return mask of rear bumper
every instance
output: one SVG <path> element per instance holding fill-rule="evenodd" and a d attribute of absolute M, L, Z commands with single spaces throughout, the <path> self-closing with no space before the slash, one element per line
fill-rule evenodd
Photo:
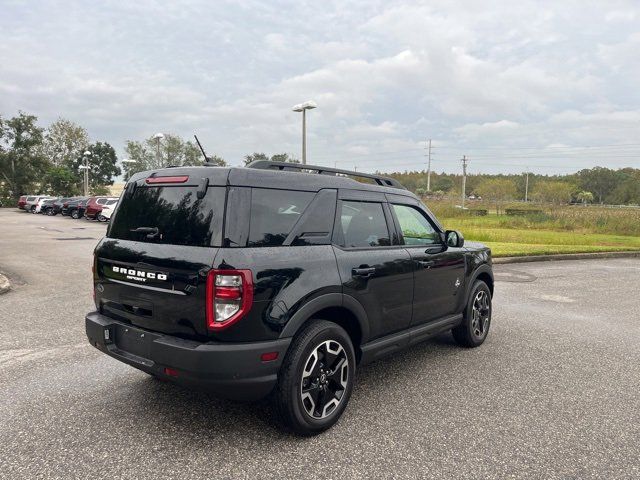
<path fill-rule="evenodd" d="M 262 342 L 240 343 L 204 343 L 187 340 L 138 328 L 103 315 L 97 312 L 88 313 L 85 319 L 87 336 L 92 345 L 108 355 L 134 367 L 170 381 L 184 385 L 202 387 L 226 398 L 250 401 L 259 399 L 268 395 L 276 384 L 278 371 L 291 340 L 290 338 Z M 261 362 L 261 353 L 279 351 L 277 360 L 268 362 Z M 165 374 L 165 368 L 172 369 L 177 375 Z"/>

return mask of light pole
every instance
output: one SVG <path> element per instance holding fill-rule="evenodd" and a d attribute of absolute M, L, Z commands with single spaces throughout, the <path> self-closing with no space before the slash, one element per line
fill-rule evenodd
<path fill-rule="evenodd" d="M 82 165 L 78 168 L 84 170 L 84 178 L 83 183 L 84 197 L 88 196 L 89 188 L 89 170 L 90 168 L 88 164 L 88 160 L 91 155 L 90 151 L 86 150 L 83 154 L 84 165 Z"/>
<path fill-rule="evenodd" d="M 312 101 L 308 101 L 303 103 L 296 105 L 291 109 L 295 112 L 302 112 L 302 164 L 306 164 L 306 110 L 315 109 L 317 106 L 316 102 Z"/>
<path fill-rule="evenodd" d="M 156 159 L 159 163 L 160 158 L 160 141 L 164 138 L 164 134 L 160 133 L 156 133 L 153 137 L 156 141 L 157 144 Z M 157 165 L 160 166 L 159 164 Z"/>

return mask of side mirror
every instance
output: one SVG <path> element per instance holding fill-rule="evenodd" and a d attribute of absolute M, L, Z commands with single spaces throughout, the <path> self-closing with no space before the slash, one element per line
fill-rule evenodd
<path fill-rule="evenodd" d="M 454 230 L 447 230 L 445 233 L 445 242 L 448 247 L 455 247 L 459 248 L 464 246 L 464 239 L 463 235 L 459 232 Z"/>

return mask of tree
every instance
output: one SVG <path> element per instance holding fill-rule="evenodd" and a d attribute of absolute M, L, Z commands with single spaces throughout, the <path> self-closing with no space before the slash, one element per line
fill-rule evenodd
<path fill-rule="evenodd" d="M 113 178 L 121 174 L 121 170 L 117 165 L 117 156 L 115 151 L 111 145 L 105 142 L 97 142 L 89 146 L 85 149 L 92 154 L 88 156 L 89 176 L 89 185 L 91 191 L 95 191 L 105 186 L 113 184 Z M 71 166 L 71 170 L 78 178 L 82 178 L 82 171 L 79 167 L 84 164 L 84 157 L 82 154 L 75 159 Z"/>
<path fill-rule="evenodd" d="M 293 157 L 286 153 L 279 153 L 281 154 L 276 154 L 271 157 L 271 161 L 276 162 L 281 162 L 294 163 L 299 164 L 300 162 L 298 159 Z"/>
<path fill-rule="evenodd" d="M 254 152 L 253 154 L 245 155 L 244 160 L 245 166 L 253 162 L 253 161 L 264 160 L 268 161 L 269 159 L 270 158 L 266 155 L 267 154 Z"/>
<path fill-rule="evenodd" d="M 517 194 L 516 186 L 512 179 L 504 178 L 490 178 L 482 181 L 474 190 L 477 194 L 481 195 L 484 199 L 495 203 L 496 207 L 496 213 L 500 215 L 500 203 L 515 198 Z"/>
<path fill-rule="evenodd" d="M 454 188 L 454 182 L 451 178 L 447 177 L 440 177 L 435 180 L 432 184 L 432 190 L 438 190 L 444 192 L 448 192 Z"/>
<path fill-rule="evenodd" d="M 212 163 L 218 166 L 226 166 L 227 164 L 225 160 L 221 157 L 214 154 L 214 155 L 210 157 L 208 156 L 207 158 L 209 163 Z"/>
<path fill-rule="evenodd" d="M 52 195 L 71 196 L 80 194 L 80 180 L 77 174 L 68 167 L 64 166 L 51 166 L 46 173 L 43 179 L 42 189 L 46 193 Z"/>
<path fill-rule="evenodd" d="M 150 137 L 143 141 L 127 141 L 125 149 L 128 159 L 135 161 L 124 164 L 125 176 L 127 180 L 134 174 L 142 171 L 163 168 L 170 166 L 187 166 L 202 165 L 204 161 L 201 151 L 193 142 L 184 140 L 177 135 L 165 134 L 158 144 L 158 139 Z M 226 165 L 225 159 L 214 154 L 209 160 L 221 166 Z"/>
<path fill-rule="evenodd" d="M 536 184 L 532 192 L 532 197 L 538 201 L 556 204 L 568 203 L 570 201 L 575 190 L 575 186 L 564 181 L 540 180 Z"/>
<path fill-rule="evenodd" d="M 80 157 L 89 144 L 89 137 L 87 131 L 82 127 L 64 118 L 60 118 L 49 126 L 46 132 L 42 146 L 42 155 L 55 166 L 72 166 L 76 159 Z"/>
<path fill-rule="evenodd" d="M 580 201 L 584 204 L 590 203 L 592 202 L 594 197 L 592 193 L 587 191 L 580 191 L 577 195 L 576 197 L 578 201 Z"/>
<path fill-rule="evenodd" d="M 14 198 L 34 190 L 43 170 L 47 168 L 47 162 L 40 153 L 43 137 L 43 129 L 37 126 L 37 117 L 20 112 L 17 116 L 5 121 L 0 120 L 0 141 L 2 145 L 0 149 L 0 177 L 6 182 L 9 195 Z"/>
<path fill-rule="evenodd" d="M 270 157 L 264 153 L 255 152 L 245 156 L 244 161 L 245 166 L 250 164 L 251 162 L 261 160 L 277 162 L 281 162 L 294 163 L 299 164 L 300 162 L 298 159 L 286 153 L 275 154 Z"/>
<path fill-rule="evenodd" d="M 578 179 L 579 185 L 583 190 L 593 192 L 598 199 L 598 203 L 603 203 L 604 199 L 613 191 L 622 179 L 620 177 L 620 172 L 603 167 L 593 167 L 595 168 L 581 170 L 576 175 Z"/>
<path fill-rule="evenodd" d="M 616 187 L 616 188 L 610 195 L 610 201 L 615 204 L 640 204 L 640 170 L 636 170 L 635 172 L 631 173 L 629 177 Z"/>

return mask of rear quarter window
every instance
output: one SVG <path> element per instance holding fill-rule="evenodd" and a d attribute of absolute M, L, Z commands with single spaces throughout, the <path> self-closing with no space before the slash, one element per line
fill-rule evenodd
<path fill-rule="evenodd" d="M 250 219 L 248 247 L 256 247 L 281 246 L 314 197 L 316 192 L 307 192 L 253 188 L 251 196 L 251 215 Z"/>

